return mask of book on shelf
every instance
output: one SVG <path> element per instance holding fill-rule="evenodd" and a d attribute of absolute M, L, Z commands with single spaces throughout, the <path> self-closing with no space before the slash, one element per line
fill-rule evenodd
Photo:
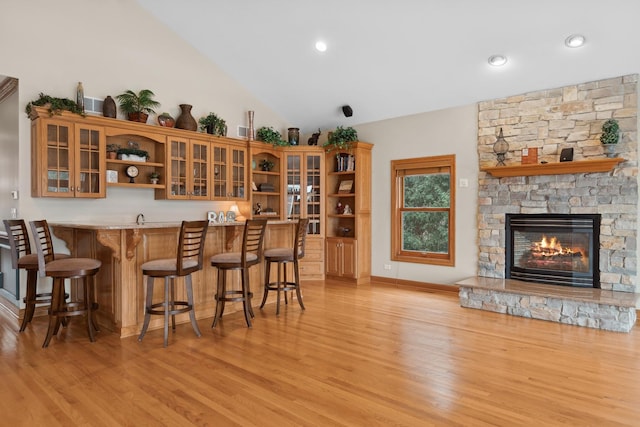
<path fill-rule="evenodd" d="M 337 172 L 355 171 L 355 156 L 351 154 L 342 153 L 337 156 Z"/>

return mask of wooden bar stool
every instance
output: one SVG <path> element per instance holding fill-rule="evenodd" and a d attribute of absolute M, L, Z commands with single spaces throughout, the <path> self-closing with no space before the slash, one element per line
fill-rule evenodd
<path fill-rule="evenodd" d="M 148 327 L 151 315 L 164 315 L 164 347 L 168 346 L 168 333 L 169 317 L 172 321 L 172 330 L 175 331 L 175 315 L 188 312 L 196 336 L 200 337 L 201 333 L 197 324 L 195 316 L 192 282 L 192 273 L 201 270 L 203 266 L 203 259 L 204 247 L 208 226 L 208 221 L 183 221 L 181 225 L 178 242 L 176 258 L 158 259 L 145 262 L 142 266 L 143 275 L 147 276 L 147 283 L 145 316 L 143 326 L 137 341 L 142 341 Z M 164 296 L 161 302 L 153 303 L 153 296 L 154 282 L 156 278 L 164 278 Z M 185 277 L 187 301 L 176 300 L 175 281 L 179 277 Z"/>
<path fill-rule="evenodd" d="M 276 314 L 279 315 L 280 305 L 280 293 L 284 291 L 284 296 L 285 304 L 288 304 L 287 295 L 288 291 L 295 291 L 300 306 L 304 311 L 305 307 L 301 298 L 300 287 L 299 260 L 304 257 L 305 245 L 308 226 L 309 222 L 309 218 L 300 218 L 296 226 L 293 247 L 285 247 L 273 248 L 265 250 L 264 255 L 266 266 L 263 298 L 260 307 L 262 309 L 266 302 L 269 291 L 277 291 Z M 270 282 L 270 269 L 271 263 L 276 263 L 277 273 L 277 282 Z M 293 263 L 294 281 L 287 281 L 287 263 Z"/>
<path fill-rule="evenodd" d="M 241 252 L 228 252 L 215 255 L 210 258 L 211 265 L 218 269 L 217 276 L 216 309 L 212 325 L 214 328 L 224 312 L 225 301 L 242 301 L 245 318 L 248 327 L 252 327 L 250 318 L 254 316 L 251 304 L 252 294 L 250 290 L 249 275 L 249 267 L 262 263 L 263 255 L 263 244 L 265 231 L 267 223 L 267 219 L 252 219 L 245 222 Z M 241 270 L 241 288 L 237 290 L 227 290 L 226 273 L 230 270 Z"/>
<path fill-rule="evenodd" d="M 85 316 L 89 338 L 91 342 L 95 341 L 96 324 L 93 311 L 97 309 L 97 305 L 94 301 L 94 277 L 101 267 L 101 261 L 89 258 L 75 258 L 55 259 L 49 227 L 46 220 L 29 222 L 36 245 L 38 258 L 38 272 L 41 277 L 53 277 L 51 304 L 49 311 L 49 327 L 42 347 L 46 348 L 53 336 L 57 335 L 61 321 L 66 318 L 73 316 Z M 65 301 L 65 279 L 82 279 L 83 293 L 81 297 L 77 295 L 72 301 Z"/>
<path fill-rule="evenodd" d="M 43 304 L 50 304 L 51 300 L 51 292 L 44 292 L 38 293 L 37 288 L 38 266 L 38 258 L 37 253 L 32 253 L 29 237 L 26 224 L 23 219 L 13 219 L 9 220 L 3 220 L 4 226 L 7 233 L 9 242 L 13 269 L 25 269 L 27 272 L 26 294 L 22 301 L 26 304 L 24 316 L 22 320 L 19 332 L 23 332 L 31 321 L 35 312 L 36 305 Z M 54 259 L 60 259 L 69 258 L 69 254 L 54 254 Z M 69 295 L 65 294 L 65 300 Z"/>

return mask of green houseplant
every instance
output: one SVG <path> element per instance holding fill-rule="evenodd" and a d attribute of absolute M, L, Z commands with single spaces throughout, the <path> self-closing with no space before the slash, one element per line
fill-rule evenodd
<path fill-rule="evenodd" d="M 605 146 L 606 156 L 609 157 L 615 157 L 615 144 L 619 143 L 620 135 L 620 130 L 618 121 L 614 119 L 607 119 L 602 126 L 602 133 L 600 137 L 601 143 Z"/>
<path fill-rule="evenodd" d="M 119 144 L 113 144 L 107 144 L 106 146 L 106 150 L 108 158 L 113 159 L 117 158 L 117 153 L 120 148 L 121 148 Z"/>
<path fill-rule="evenodd" d="M 258 140 L 266 143 L 278 146 L 285 146 L 289 145 L 287 141 L 283 140 L 282 135 L 277 131 L 272 128 L 274 127 L 268 127 L 264 126 L 259 128 L 256 132 L 256 136 Z"/>
<path fill-rule="evenodd" d="M 50 115 L 60 115 L 62 111 L 68 111 L 82 116 L 86 116 L 83 110 L 76 102 L 66 98 L 61 98 L 53 97 L 40 92 L 38 99 L 35 100 L 28 103 L 25 109 L 26 114 L 30 117 L 32 110 L 32 106 L 46 106 Z"/>
<path fill-rule="evenodd" d="M 160 176 L 158 172 L 157 172 L 154 171 L 149 174 L 149 177 L 151 184 L 158 184 Z"/>
<path fill-rule="evenodd" d="M 326 143 L 322 146 L 329 152 L 335 150 L 348 150 L 353 146 L 353 142 L 357 141 L 358 137 L 357 132 L 354 128 L 350 127 L 345 127 L 339 126 L 332 132 L 331 132 Z"/>
<path fill-rule="evenodd" d="M 201 117 L 198 122 L 201 130 L 207 133 L 220 136 L 226 136 L 227 128 L 226 121 L 219 117 L 215 113 L 211 112 L 207 116 Z"/>
<path fill-rule="evenodd" d="M 150 113 L 155 113 L 154 109 L 160 106 L 159 102 L 153 99 L 154 93 L 148 89 L 143 89 L 136 93 L 131 90 L 127 90 L 123 93 L 116 96 L 120 106 L 121 111 L 126 114 L 129 120 L 146 123 Z"/>

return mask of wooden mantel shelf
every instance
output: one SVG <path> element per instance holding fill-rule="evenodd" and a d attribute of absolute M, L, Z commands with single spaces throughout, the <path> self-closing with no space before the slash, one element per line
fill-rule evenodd
<path fill-rule="evenodd" d="M 624 161 L 624 158 L 604 158 L 606 159 L 583 160 L 567 162 L 561 162 L 541 164 L 513 165 L 506 166 L 484 167 L 480 168 L 480 170 L 488 173 L 495 177 L 535 176 L 544 175 L 552 175 L 582 173 L 607 172 L 613 169 L 619 163 Z"/>

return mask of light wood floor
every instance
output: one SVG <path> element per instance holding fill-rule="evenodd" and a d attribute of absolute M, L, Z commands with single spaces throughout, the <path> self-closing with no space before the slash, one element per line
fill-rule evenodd
<path fill-rule="evenodd" d="M 246 329 L 241 312 L 226 316 L 216 330 L 210 329 L 210 318 L 199 321 L 204 336 L 196 338 L 189 324 L 179 325 L 167 349 L 162 348 L 162 331 L 149 331 L 141 344 L 133 337 L 122 339 L 101 331 L 95 343 L 90 343 L 78 319 L 45 349 L 41 349 L 47 320 L 39 318 L 21 335 L 15 321 L 0 317 L 0 425 L 57 426 L 83 425 L 98 426 L 208 425 L 213 426 L 446 426 L 524 425 L 547 426 L 640 426 L 640 333 L 637 326 L 629 335 L 461 308 L 455 295 L 421 292 L 381 286 L 357 288 L 333 282 L 317 282 L 304 285 L 306 312 L 301 312 L 297 303 L 287 306 L 277 318 L 273 304 L 257 311 L 253 329 Z"/>

